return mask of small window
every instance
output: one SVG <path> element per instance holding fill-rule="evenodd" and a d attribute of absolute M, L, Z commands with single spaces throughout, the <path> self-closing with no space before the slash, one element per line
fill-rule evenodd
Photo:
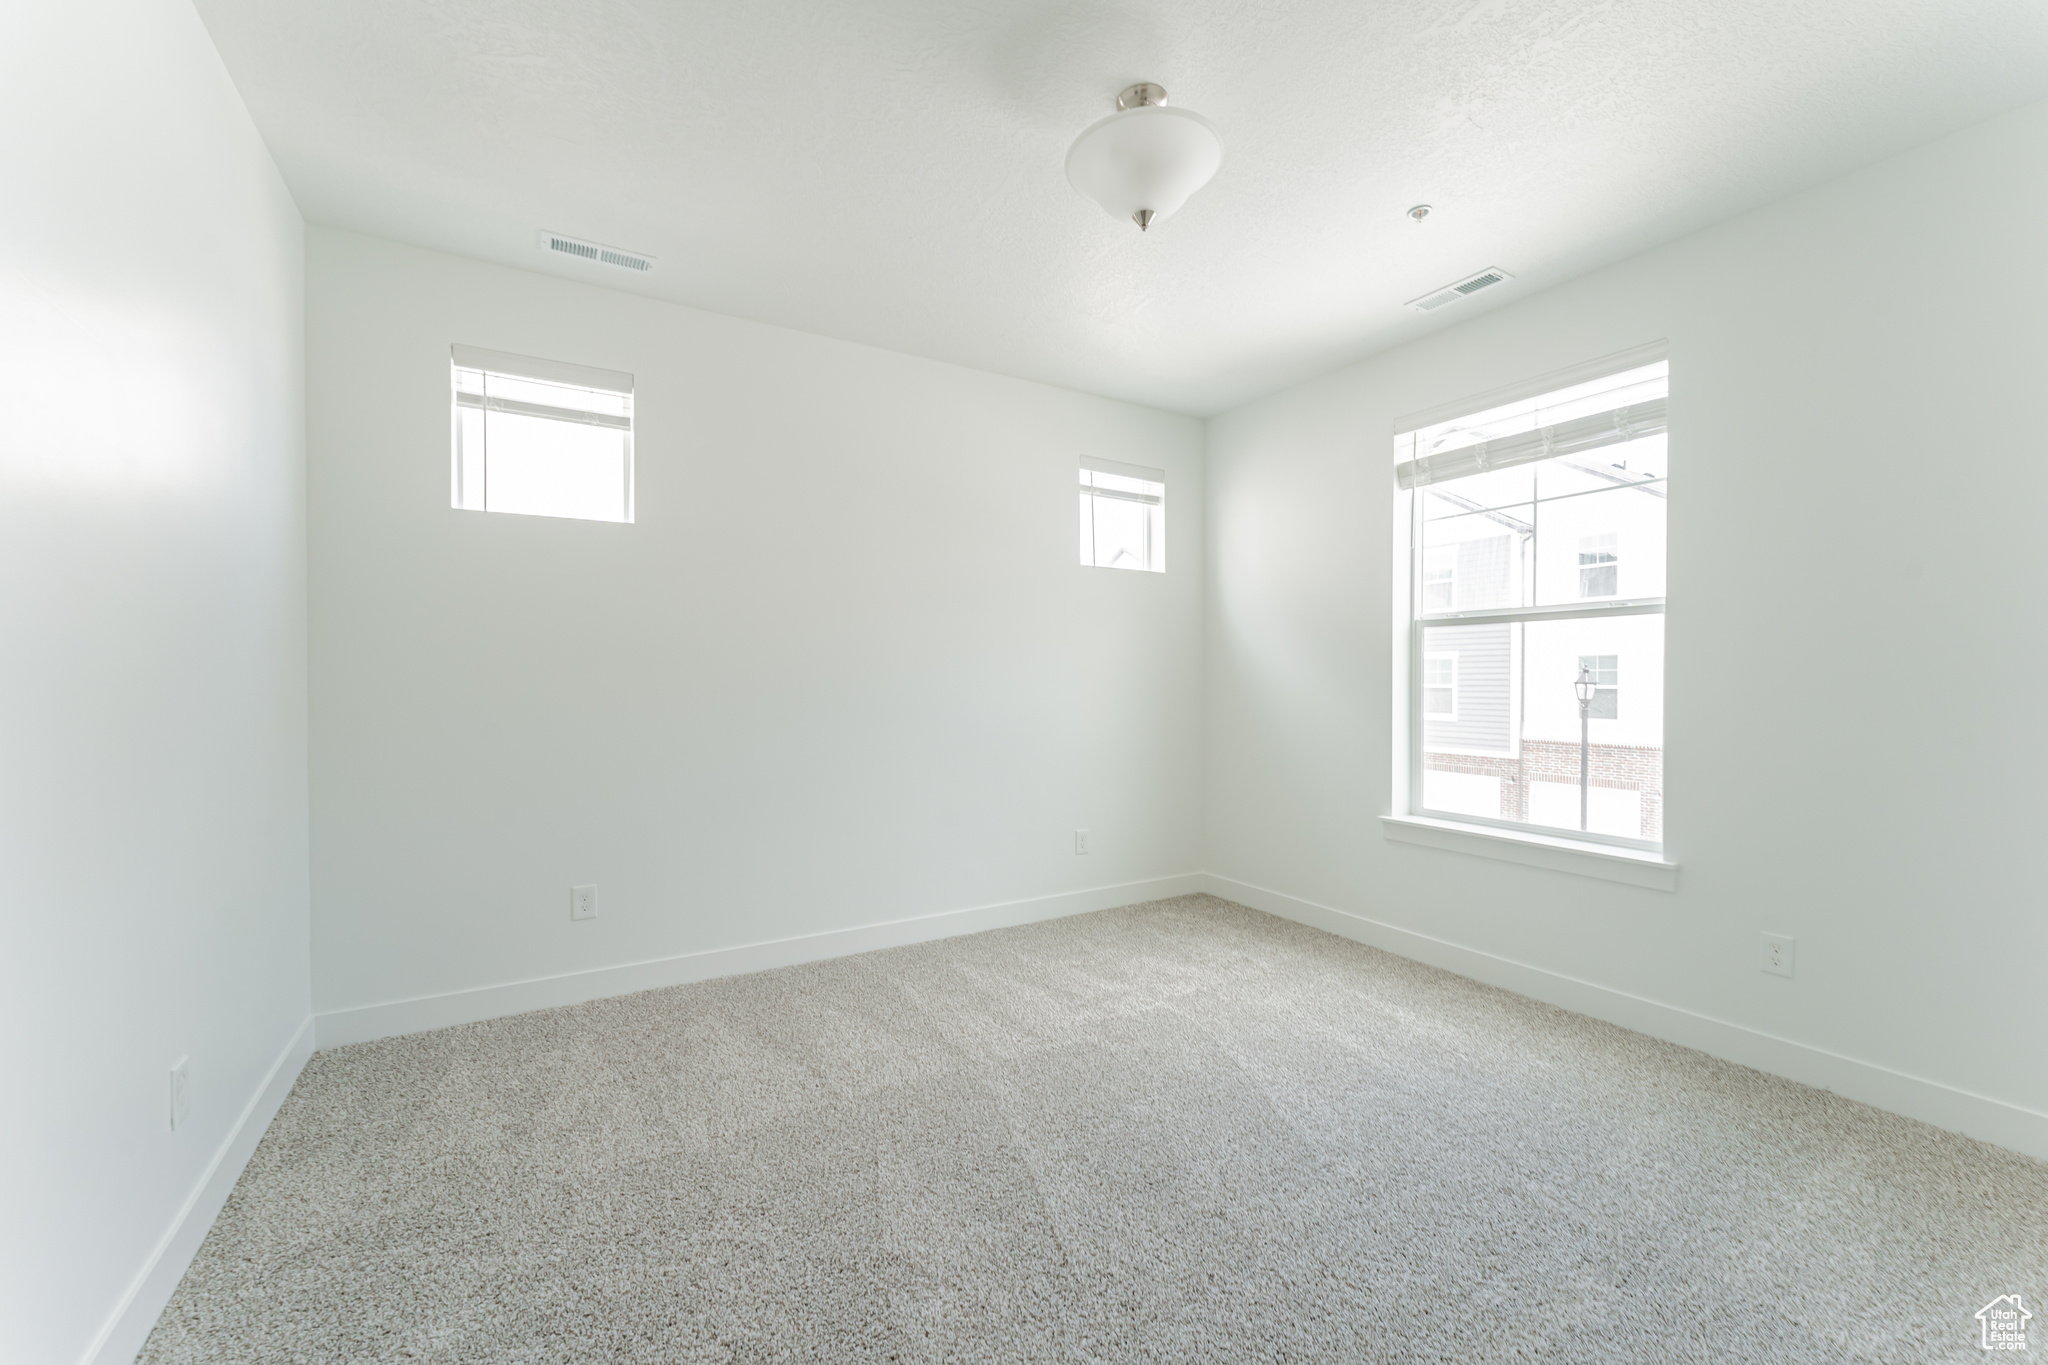
<path fill-rule="evenodd" d="M 633 521 L 633 379 L 632 375 L 455 345 L 452 351 L 452 506 L 457 509 L 619 522 Z"/>
<path fill-rule="evenodd" d="M 1582 673 L 1589 675 L 1595 686 L 1587 711 L 1588 719 L 1618 720 L 1618 655 L 1581 655 L 1579 660 Z"/>
<path fill-rule="evenodd" d="M 1164 471 L 1083 456 L 1079 471 L 1079 561 L 1082 566 L 1164 572 Z"/>
<path fill-rule="evenodd" d="M 1618 536 L 1613 531 L 1580 537 L 1578 558 L 1581 598 L 1613 597 L 1618 595 Z"/>
<path fill-rule="evenodd" d="M 1458 547 L 1454 545 L 1436 545 L 1425 550 L 1422 577 L 1423 611 L 1432 613 L 1452 611 L 1455 603 L 1456 558 Z"/>
<path fill-rule="evenodd" d="M 1434 653 L 1425 655 L 1423 667 L 1423 713 L 1430 718 L 1448 721 L 1455 720 L 1457 712 L 1457 653 Z"/>

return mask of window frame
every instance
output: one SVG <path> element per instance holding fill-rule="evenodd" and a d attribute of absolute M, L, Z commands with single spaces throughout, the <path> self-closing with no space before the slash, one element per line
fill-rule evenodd
<path fill-rule="evenodd" d="M 450 508 L 456 511 L 632 526 L 636 520 L 636 451 L 637 409 L 633 374 L 485 349 L 456 343 L 450 346 Z M 486 410 L 497 408 L 507 412 L 614 429 L 622 433 L 621 517 L 590 517 L 561 512 L 531 512 L 489 507 L 489 445 L 478 452 L 481 476 L 478 506 L 465 503 L 464 407 Z M 623 399 L 623 416 L 587 414 L 509 399 L 492 399 L 485 391 L 472 401 L 461 385 L 464 372 L 480 372 L 487 389 L 489 376 L 608 394 Z"/>
<path fill-rule="evenodd" d="M 1587 598 L 1560 604 L 1425 612 L 1423 608 L 1423 498 L 1428 485 L 1402 489 L 1397 483 L 1394 511 L 1397 540 L 1397 624 L 1406 681 L 1405 695 L 1397 698 L 1396 809 L 1393 819 L 1457 826 L 1560 846 L 1580 845 L 1662 858 L 1669 841 L 1668 822 L 1660 841 L 1525 823 L 1427 807 L 1423 801 L 1424 743 L 1423 658 L 1444 652 L 1424 649 L 1425 628 L 1480 623 L 1528 624 L 1547 621 L 1666 614 L 1667 596 Z M 1669 360 L 1667 347 L 1657 343 L 1397 421 L 1396 435 Z M 1619 541 L 1615 559 L 1619 589 Z"/>
<path fill-rule="evenodd" d="M 1097 487 L 1092 481 L 1077 483 L 1077 496 L 1089 500 L 1091 542 L 1089 546 L 1090 557 L 1079 561 L 1080 567 L 1131 572 L 1165 573 L 1166 507 L 1167 477 L 1164 469 L 1134 465 L 1086 455 L 1079 457 L 1078 472 L 1081 476 L 1100 474 L 1156 485 L 1158 493 L 1142 493 L 1129 490 Z M 1145 519 L 1145 563 L 1135 566 L 1101 563 L 1093 539 L 1093 513 L 1097 502 L 1103 499 L 1139 504 L 1147 508 Z"/>

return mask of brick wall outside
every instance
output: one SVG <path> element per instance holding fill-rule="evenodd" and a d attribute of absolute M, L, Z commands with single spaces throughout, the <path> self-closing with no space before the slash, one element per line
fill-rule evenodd
<path fill-rule="evenodd" d="M 1499 777 L 1501 784 L 1501 820 L 1528 821 L 1528 784 L 1535 781 L 1561 782 L 1574 786 L 1578 784 L 1580 751 L 1577 743 L 1523 740 L 1520 759 L 1466 754 L 1424 753 L 1426 769 Z M 1588 750 L 1588 782 L 1592 786 L 1641 791 L 1642 838 L 1661 842 L 1662 786 L 1662 748 L 1593 744 Z"/>

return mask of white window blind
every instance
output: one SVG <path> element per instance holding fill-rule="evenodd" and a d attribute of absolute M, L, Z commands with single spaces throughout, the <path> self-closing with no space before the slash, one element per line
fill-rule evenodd
<path fill-rule="evenodd" d="M 1397 434 L 1397 481 L 1405 489 L 1562 456 L 1583 454 L 1665 433 L 1668 427 L 1668 363 L 1660 362 L 1599 380 L 1562 389 L 1537 399 L 1513 403 Z"/>
<path fill-rule="evenodd" d="M 458 345 L 451 350 L 453 412 L 451 503 L 459 509 L 623 522 L 633 521 L 633 378 L 630 374 Z"/>
<path fill-rule="evenodd" d="M 1084 566 L 1164 572 L 1165 471 L 1083 455 L 1079 470 L 1079 563 Z"/>

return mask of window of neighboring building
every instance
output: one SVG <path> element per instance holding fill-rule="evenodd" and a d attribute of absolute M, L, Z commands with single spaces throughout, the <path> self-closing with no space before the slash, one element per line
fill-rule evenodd
<path fill-rule="evenodd" d="M 1618 595 L 1618 534 L 1610 531 L 1581 537 L 1578 558 L 1581 598 L 1612 597 Z"/>
<path fill-rule="evenodd" d="M 1164 526 L 1165 473 L 1161 470 L 1083 456 L 1079 471 L 1079 561 L 1082 566 L 1164 572 Z"/>
<path fill-rule="evenodd" d="M 452 347 L 452 449 L 451 504 L 458 509 L 620 522 L 633 521 L 633 377 L 627 374 L 462 346 Z"/>
<path fill-rule="evenodd" d="M 1422 572 L 1422 596 L 1425 611 L 1450 611 L 1455 604 L 1457 546 L 1433 546 L 1425 551 Z"/>
<path fill-rule="evenodd" d="M 1398 431 L 1396 465 L 1410 545 L 1406 695 L 1409 724 L 1407 811 L 1487 824 L 1580 835 L 1591 842 L 1655 849 L 1662 845 L 1664 550 L 1668 495 L 1667 362 L 1638 360 L 1611 372 Z M 1575 686 L 1583 665 L 1595 683 L 1583 730 Z M 1619 707 L 1619 658 L 1630 658 L 1630 707 Z"/>
<path fill-rule="evenodd" d="M 1455 719 L 1456 713 L 1457 654 L 1453 653 L 1437 653 L 1424 656 L 1422 693 L 1425 716 L 1446 719 Z"/>
<path fill-rule="evenodd" d="M 1618 719 L 1618 655 L 1581 655 L 1579 661 L 1581 672 L 1589 677 L 1595 686 L 1588 708 L 1588 719 Z"/>

